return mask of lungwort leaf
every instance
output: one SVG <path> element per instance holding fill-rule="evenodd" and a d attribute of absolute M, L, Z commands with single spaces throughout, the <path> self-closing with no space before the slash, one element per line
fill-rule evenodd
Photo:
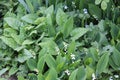
<path fill-rule="evenodd" d="M 4 19 L 11 28 L 18 30 L 19 28 L 22 24 L 20 21 L 20 20 L 17 19 L 12 17 L 8 17 L 4 18 Z"/>
<path fill-rule="evenodd" d="M 17 49 L 16 48 L 20 46 L 16 43 L 18 42 L 15 42 L 13 38 L 9 38 L 4 36 L 1 36 L 0 39 L 2 39 L 3 42 L 7 45 L 13 49 Z"/>
<path fill-rule="evenodd" d="M 28 14 L 24 16 L 21 18 L 21 19 L 26 22 L 29 23 L 34 24 L 35 20 L 39 17 L 35 14 Z"/>

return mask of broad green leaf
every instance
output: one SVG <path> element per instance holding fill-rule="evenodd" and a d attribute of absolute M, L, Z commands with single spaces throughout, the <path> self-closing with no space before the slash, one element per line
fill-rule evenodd
<path fill-rule="evenodd" d="M 64 11 L 59 8 L 57 11 L 56 17 L 56 21 L 59 26 L 63 26 L 63 25 L 67 20 L 67 15 L 63 12 Z"/>
<path fill-rule="evenodd" d="M 66 61 L 66 57 L 62 57 L 61 55 L 58 55 L 56 61 L 57 67 L 57 71 L 60 72 L 63 68 Z"/>
<path fill-rule="evenodd" d="M 18 80 L 27 80 L 22 76 L 17 76 Z"/>
<path fill-rule="evenodd" d="M 24 41 L 23 41 L 22 45 L 29 45 L 34 43 L 34 41 L 30 40 L 26 40 Z"/>
<path fill-rule="evenodd" d="M 64 38 L 68 37 L 73 28 L 73 18 L 72 17 L 68 19 L 65 23 L 63 27 L 62 33 L 63 33 Z"/>
<path fill-rule="evenodd" d="M 5 28 L 4 31 L 3 35 L 9 37 L 12 35 L 10 34 L 17 34 L 17 31 L 15 29 L 9 28 Z"/>
<path fill-rule="evenodd" d="M 87 74 L 86 72 L 87 78 L 88 79 L 90 79 L 92 75 L 94 72 L 94 71 L 91 67 L 87 66 L 86 65 L 86 70 Z"/>
<path fill-rule="evenodd" d="M 14 49 L 18 47 L 20 46 L 15 42 L 13 38 L 9 38 L 4 36 L 1 36 L 0 39 L 7 45 L 13 49 Z"/>
<path fill-rule="evenodd" d="M 53 55 L 57 55 L 58 54 L 56 48 L 58 48 L 57 44 L 52 40 L 47 41 L 49 40 L 45 41 L 38 44 L 43 48 L 46 48 L 47 53 L 49 53 Z"/>
<path fill-rule="evenodd" d="M 10 27 L 16 30 L 20 29 L 18 28 L 22 26 L 22 22 L 19 21 L 21 20 L 11 17 L 8 17 L 4 18 L 4 19 Z"/>
<path fill-rule="evenodd" d="M 45 62 L 45 57 L 43 56 L 41 56 L 38 61 L 37 66 L 37 70 L 38 68 L 39 73 L 43 73 L 42 72 L 44 68 Z"/>
<path fill-rule="evenodd" d="M 52 5 L 45 10 L 46 16 L 48 14 L 52 15 L 54 12 L 54 6 Z"/>
<path fill-rule="evenodd" d="M 103 0 L 101 4 L 101 8 L 104 10 L 108 9 L 107 8 L 107 2 L 106 2 Z"/>
<path fill-rule="evenodd" d="M 119 35 L 119 30 L 118 26 L 114 25 L 116 24 L 111 23 L 110 25 L 111 29 L 110 32 L 113 39 L 117 39 Z"/>
<path fill-rule="evenodd" d="M 38 80 L 37 77 L 38 76 L 34 73 L 29 73 L 28 75 L 28 79 L 31 80 Z"/>
<path fill-rule="evenodd" d="M 2 70 L 0 70 L 0 76 L 6 72 L 6 70 L 7 72 L 9 68 L 2 68 Z"/>
<path fill-rule="evenodd" d="M 112 60 L 113 60 L 115 65 L 120 66 L 119 57 L 120 59 L 120 53 L 114 46 L 113 53 L 111 56 Z"/>
<path fill-rule="evenodd" d="M 73 30 L 72 31 L 70 34 L 72 37 L 71 38 L 73 41 L 76 40 L 82 36 L 86 33 L 88 33 L 86 32 L 90 29 L 82 28 L 76 28 Z"/>
<path fill-rule="evenodd" d="M 34 21 L 38 18 L 37 14 L 28 14 L 24 16 L 21 18 L 21 19 L 26 22 L 29 23 L 34 24 Z"/>
<path fill-rule="evenodd" d="M 38 25 L 39 24 L 45 21 L 46 19 L 46 17 L 40 17 L 38 18 L 33 22 Z"/>
<path fill-rule="evenodd" d="M 97 5 L 101 3 L 102 0 L 95 0 L 95 4 Z"/>
<path fill-rule="evenodd" d="M 107 51 L 106 54 L 105 52 L 99 60 L 97 65 L 96 72 L 98 74 L 102 73 L 104 71 L 108 64 L 109 58 L 109 53 Z"/>
<path fill-rule="evenodd" d="M 74 70 L 71 74 L 69 78 L 69 80 L 76 80 L 76 77 L 78 69 Z"/>
<path fill-rule="evenodd" d="M 97 6 L 93 4 L 89 4 L 89 11 L 90 13 L 94 18 L 101 19 L 102 13 L 101 14 L 101 9 Z"/>
<path fill-rule="evenodd" d="M 44 76 L 40 73 L 39 73 L 37 77 L 38 77 L 38 80 L 45 80 Z"/>
<path fill-rule="evenodd" d="M 9 74 L 8 72 L 9 76 L 10 76 L 14 74 L 19 70 L 17 69 L 19 68 L 13 67 L 9 70 Z"/>
<path fill-rule="evenodd" d="M 55 59 L 49 54 L 48 53 L 45 57 L 47 58 L 45 60 L 49 68 L 56 68 L 57 66 Z"/>
<path fill-rule="evenodd" d="M 86 72 L 86 71 L 84 67 L 82 65 L 80 68 L 79 66 L 76 77 L 77 79 L 75 80 L 86 80 L 86 75 L 87 77 Z"/>
<path fill-rule="evenodd" d="M 113 58 L 112 59 L 112 55 L 110 55 L 109 62 L 110 66 L 115 70 L 119 70 L 119 66 L 116 65 Z"/>
<path fill-rule="evenodd" d="M 21 63 L 22 63 L 29 59 L 33 57 L 33 56 L 29 50 L 25 49 L 24 49 L 21 55 L 20 53 L 18 56 L 19 57 L 15 59 L 20 62 Z"/>
<path fill-rule="evenodd" d="M 38 58 L 40 59 L 41 58 L 46 54 L 47 54 L 47 50 L 48 49 L 44 48 L 40 50 Z"/>
<path fill-rule="evenodd" d="M 27 62 L 26 62 L 30 70 L 33 71 L 37 68 L 37 64 L 35 59 L 28 59 Z"/>
<path fill-rule="evenodd" d="M 57 80 L 57 75 L 58 77 L 57 72 L 54 68 L 53 69 L 52 67 L 49 71 L 49 72 L 45 80 Z"/>
<path fill-rule="evenodd" d="M 11 36 L 17 43 L 17 44 L 21 45 L 23 41 L 21 37 L 20 36 L 20 35 L 15 34 L 11 34 Z"/>
<path fill-rule="evenodd" d="M 90 52 L 92 56 L 94 61 L 98 61 L 98 53 L 96 48 L 91 47 L 90 50 Z"/>

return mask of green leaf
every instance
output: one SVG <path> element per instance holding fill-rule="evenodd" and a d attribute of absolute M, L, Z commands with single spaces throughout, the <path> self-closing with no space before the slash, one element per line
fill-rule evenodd
<path fill-rule="evenodd" d="M 97 65 L 96 72 L 98 74 L 102 73 L 104 71 L 108 64 L 109 58 L 109 53 L 107 51 L 106 54 L 105 52 L 99 60 Z"/>
<path fill-rule="evenodd" d="M 34 13 L 34 8 L 32 4 L 31 0 L 25 0 L 27 4 L 27 6 L 28 6 L 31 13 Z"/>
<path fill-rule="evenodd" d="M 114 46 L 113 51 L 113 55 L 112 53 L 111 57 L 115 65 L 120 66 L 119 57 L 120 59 L 120 53 Z"/>
<path fill-rule="evenodd" d="M 57 55 L 58 54 L 56 48 L 58 48 L 57 44 L 52 40 L 47 41 L 49 40 L 45 41 L 38 44 L 43 48 L 46 48 L 47 53 L 49 53 L 53 55 Z"/>
<path fill-rule="evenodd" d="M 56 17 L 56 21 L 59 26 L 63 26 L 63 25 L 67 20 L 67 15 L 63 12 L 64 11 L 59 8 L 57 11 Z"/>
<path fill-rule="evenodd" d="M 49 68 L 56 68 L 57 66 L 55 59 L 49 54 L 46 54 L 46 59 L 45 60 Z"/>
<path fill-rule="evenodd" d="M 8 68 L 2 68 L 2 70 L 0 70 L 0 76 L 3 74 L 7 71 L 8 71 Z"/>
<path fill-rule="evenodd" d="M 29 45 L 34 43 L 36 41 L 32 40 L 34 41 L 30 40 L 26 40 L 24 41 L 23 41 L 22 45 Z"/>
<path fill-rule="evenodd" d="M 48 14 L 52 15 L 54 12 L 54 6 L 52 5 L 45 10 L 46 16 Z"/>
<path fill-rule="evenodd" d="M 38 80 L 45 80 L 44 76 L 40 73 L 39 73 L 37 77 L 38 77 Z"/>
<path fill-rule="evenodd" d="M 46 19 L 48 27 L 48 32 L 49 36 L 55 36 L 55 30 L 53 25 L 52 18 L 50 14 L 48 14 L 46 18 L 47 20 Z"/>
<path fill-rule="evenodd" d="M 97 5 L 101 3 L 102 0 L 95 0 L 95 4 Z"/>
<path fill-rule="evenodd" d="M 11 36 L 17 43 L 17 44 L 21 45 L 23 41 L 23 39 L 19 36 L 21 35 L 13 34 L 12 32 Z"/>
<path fill-rule="evenodd" d="M 72 17 L 68 19 L 65 23 L 63 27 L 62 34 L 63 32 L 63 35 L 65 38 L 68 37 L 73 28 L 73 18 Z"/>
<path fill-rule="evenodd" d="M 108 3 L 110 0 L 103 0 Z"/>
<path fill-rule="evenodd" d="M 16 30 L 20 29 L 18 28 L 22 26 L 22 22 L 21 24 L 20 20 L 17 19 L 12 17 L 8 17 L 4 18 L 4 19 L 10 27 Z"/>
<path fill-rule="evenodd" d="M 53 68 L 52 67 L 49 71 L 49 72 L 45 80 L 57 80 L 57 73 L 55 69 Z"/>
<path fill-rule="evenodd" d="M 106 2 L 103 0 L 101 4 L 101 6 L 102 10 L 106 10 L 107 8 L 107 2 Z"/>
<path fill-rule="evenodd" d="M 69 78 L 69 80 L 76 80 L 76 77 L 78 69 L 74 70 L 71 74 Z"/>
<path fill-rule="evenodd" d="M 74 52 L 76 47 L 76 45 L 75 41 L 73 41 L 69 44 L 68 49 L 68 54 L 70 54 Z"/>
<path fill-rule="evenodd" d="M 78 68 L 77 75 L 76 76 L 77 80 L 86 80 L 86 71 L 84 67 L 82 66 Z"/>
<path fill-rule="evenodd" d="M 13 67 L 9 70 L 9 74 L 8 72 L 9 76 L 10 76 L 14 74 L 19 70 L 17 69 L 19 68 Z"/>
<path fill-rule="evenodd" d="M 35 59 L 28 59 L 26 63 L 27 63 L 28 66 L 31 71 L 35 71 L 36 67 L 37 69 L 37 64 Z"/>
<path fill-rule="evenodd" d="M 61 55 L 58 55 L 56 61 L 57 67 L 57 71 L 60 72 L 63 68 L 65 64 L 66 60 L 66 57 L 62 57 Z"/>
<path fill-rule="evenodd" d="M 21 63 L 22 63 L 29 59 L 33 57 L 33 56 L 29 50 L 25 49 L 24 49 L 21 55 L 20 53 L 18 56 L 19 57 L 15 59 L 20 62 Z"/>
<path fill-rule="evenodd" d="M 89 4 L 89 11 L 90 13 L 94 18 L 101 19 L 102 13 L 101 14 L 101 9 L 97 6 L 93 4 Z"/>
<path fill-rule="evenodd" d="M 18 80 L 27 80 L 22 76 L 17 76 Z"/>
<path fill-rule="evenodd" d="M 17 31 L 15 29 L 9 28 L 5 28 L 4 31 L 3 35 L 9 37 L 12 35 L 10 34 L 17 34 Z"/>
<path fill-rule="evenodd" d="M 39 73 L 43 73 L 42 72 L 44 68 L 45 62 L 45 57 L 43 56 L 41 56 L 38 61 L 37 66 L 37 70 L 38 68 Z"/>
<path fill-rule="evenodd" d="M 39 24 L 43 22 L 45 22 L 46 18 L 47 17 L 40 17 L 38 18 L 33 22 L 38 25 Z"/>
<path fill-rule="evenodd" d="M 87 74 L 86 72 L 87 78 L 88 79 L 90 79 L 92 75 L 94 72 L 94 71 L 91 67 L 87 66 L 86 65 L 86 70 Z"/>
<path fill-rule="evenodd" d="M 73 41 L 76 40 L 82 36 L 86 33 L 87 33 L 88 29 L 84 28 L 75 28 L 70 34 L 72 37 L 71 38 Z"/>
<path fill-rule="evenodd" d="M 39 17 L 35 14 L 28 14 L 24 16 L 21 18 L 21 19 L 26 22 L 29 23 L 34 24 L 35 20 Z"/>
<path fill-rule="evenodd" d="M 10 47 L 15 50 L 18 46 L 19 48 L 19 46 L 14 40 L 14 39 L 3 36 L 0 37 L 0 38 L 4 43 Z"/>

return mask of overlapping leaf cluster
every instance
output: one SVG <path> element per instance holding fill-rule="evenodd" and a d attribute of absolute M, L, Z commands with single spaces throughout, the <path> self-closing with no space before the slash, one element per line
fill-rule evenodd
<path fill-rule="evenodd" d="M 68 0 L 64 1 L 65 0 L 48 0 L 44 1 L 40 0 L 18 0 L 14 6 L 9 11 L 4 14 L 4 21 L 1 25 L 0 30 L 1 28 L 0 41 L 0 72 L 1 80 L 7 79 L 14 75 L 19 80 L 90 80 L 94 79 L 103 80 L 107 80 L 111 77 L 116 78 L 115 75 L 119 75 L 120 69 L 120 64 L 119 60 L 120 54 L 120 9 L 119 3 L 114 2 L 114 0 L 90 0 L 92 1 L 84 0 L 71 0 L 73 1 Z"/>

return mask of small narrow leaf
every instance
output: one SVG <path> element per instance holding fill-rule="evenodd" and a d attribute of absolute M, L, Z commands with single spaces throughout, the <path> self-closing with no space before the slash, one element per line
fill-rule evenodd
<path fill-rule="evenodd" d="M 45 63 L 45 59 L 44 58 L 46 57 L 43 56 L 42 55 L 38 61 L 37 66 L 37 70 L 38 68 L 39 73 L 42 73 Z"/>

